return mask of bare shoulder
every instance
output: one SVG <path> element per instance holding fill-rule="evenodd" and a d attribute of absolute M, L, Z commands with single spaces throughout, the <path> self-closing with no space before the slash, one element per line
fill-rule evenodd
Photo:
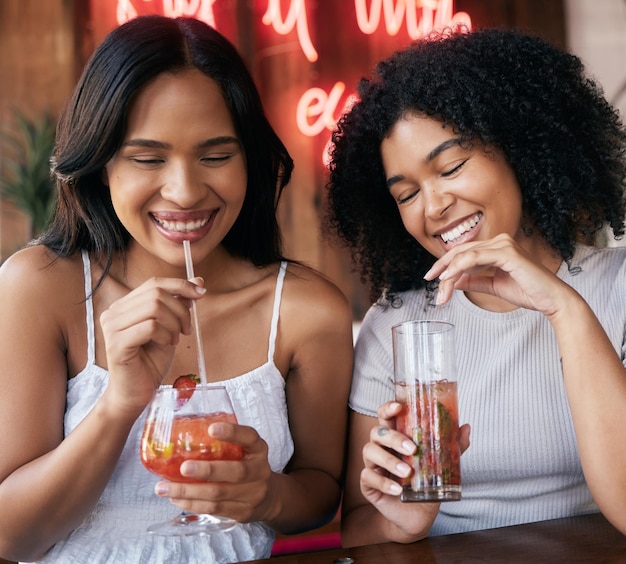
<path fill-rule="evenodd" d="M 338 326 L 337 328 L 351 327 L 352 315 L 347 298 L 335 284 L 320 273 L 309 267 L 296 263 L 289 263 L 286 276 L 283 297 L 283 306 L 286 313 L 301 321 L 305 318 L 308 323 L 318 323 L 322 325 Z"/>
<path fill-rule="evenodd" d="M 85 293 L 81 291 L 82 269 L 82 263 L 80 257 L 66 258 L 60 258 L 44 246 L 33 246 L 20 250 L 9 257 L 0 268 L 0 290 L 3 296 L 11 296 L 23 302 L 33 302 L 41 307 L 58 305 L 62 306 L 66 298 L 71 298 L 75 302 L 83 299 Z"/>

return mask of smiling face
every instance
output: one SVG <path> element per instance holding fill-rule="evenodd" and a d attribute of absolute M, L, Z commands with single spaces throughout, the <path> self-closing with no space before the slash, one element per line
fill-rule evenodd
<path fill-rule="evenodd" d="M 523 245 L 526 238 L 521 229 L 522 211 L 522 199 L 521 192 L 513 171 L 501 154 L 494 150 L 486 152 L 483 145 L 475 142 L 472 148 L 463 147 L 458 136 L 448 127 L 433 119 L 410 113 L 398 121 L 381 144 L 381 153 L 389 190 L 397 205 L 405 228 L 427 251 L 438 258 L 458 243 L 490 239 L 501 233 L 508 233 Z"/>
<path fill-rule="evenodd" d="M 147 255 L 172 265 L 184 265 L 182 242 L 187 238 L 192 244 L 195 260 L 206 256 L 219 245 L 232 226 L 241 210 L 246 193 L 247 179 L 245 159 L 230 113 L 217 83 L 196 69 L 176 74 L 163 73 L 141 89 L 130 107 L 126 133 L 121 147 L 105 167 L 105 181 L 109 187 L 113 206 L 120 220 L 132 237 L 127 255 Z"/>

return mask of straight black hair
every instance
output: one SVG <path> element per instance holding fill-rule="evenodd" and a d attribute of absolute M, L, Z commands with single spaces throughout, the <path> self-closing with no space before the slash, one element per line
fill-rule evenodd
<path fill-rule="evenodd" d="M 248 182 L 245 199 L 240 214 L 222 244 L 233 255 L 247 259 L 259 267 L 282 259 L 281 240 L 276 215 L 276 207 L 283 189 L 291 177 L 293 162 L 287 150 L 267 120 L 258 91 L 244 62 L 233 45 L 216 30 L 196 19 L 141 16 L 126 23 L 111 32 L 92 55 L 58 123 L 56 143 L 51 167 L 57 183 L 57 205 L 51 226 L 36 242 L 47 246 L 62 258 L 87 249 L 103 262 L 105 276 L 116 252 L 123 255 L 131 237 L 119 220 L 112 205 L 109 191 L 102 178 L 104 167 L 120 147 L 125 134 L 129 106 L 139 90 L 163 72 L 174 73 L 195 68 L 217 82 L 229 109 L 246 157 Z"/>

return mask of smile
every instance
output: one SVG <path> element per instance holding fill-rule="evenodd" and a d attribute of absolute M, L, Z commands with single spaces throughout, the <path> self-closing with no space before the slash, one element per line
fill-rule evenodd
<path fill-rule="evenodd" d="M 460 224 L 451 230 L 444 233 L 440 234 L 440 236 L 444 243 L 449 243 L 460 237 L 460 236 L 469 231 L 479 222 L 482 217 L 482 213 L 478 212 L 476 215 Z"/>
<path fill-rule="evenodd" d="M 188 221 L 170 220 L 163 219 L 153 216 L 156 222 L 168 231 L 186 233 L 200 229 L 206 225 L 210 218 L 197 219 Z"/>

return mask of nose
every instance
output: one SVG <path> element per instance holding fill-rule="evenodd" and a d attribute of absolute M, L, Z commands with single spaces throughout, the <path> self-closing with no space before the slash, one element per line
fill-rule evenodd
<path fill-rule="evenodd" d="M 424 213 L 426 217 L 433 219 L 438 219 L 442 217 L 447 209 L 454 203 L 454 197 L 450 193 L 440 186 L 426 186 L 422 187 L 424 203 Z"/>
<path fill-rule="evenodd" d="M 186 209 L 191 208 L 206 196 L 207 188 L 200 175 L 193 165 L 181 162 L 179 163 L 171 163 L 165 176 L 161 189 L 161 196 L 165 199 L 174 203 L 181 208 Z"/>

